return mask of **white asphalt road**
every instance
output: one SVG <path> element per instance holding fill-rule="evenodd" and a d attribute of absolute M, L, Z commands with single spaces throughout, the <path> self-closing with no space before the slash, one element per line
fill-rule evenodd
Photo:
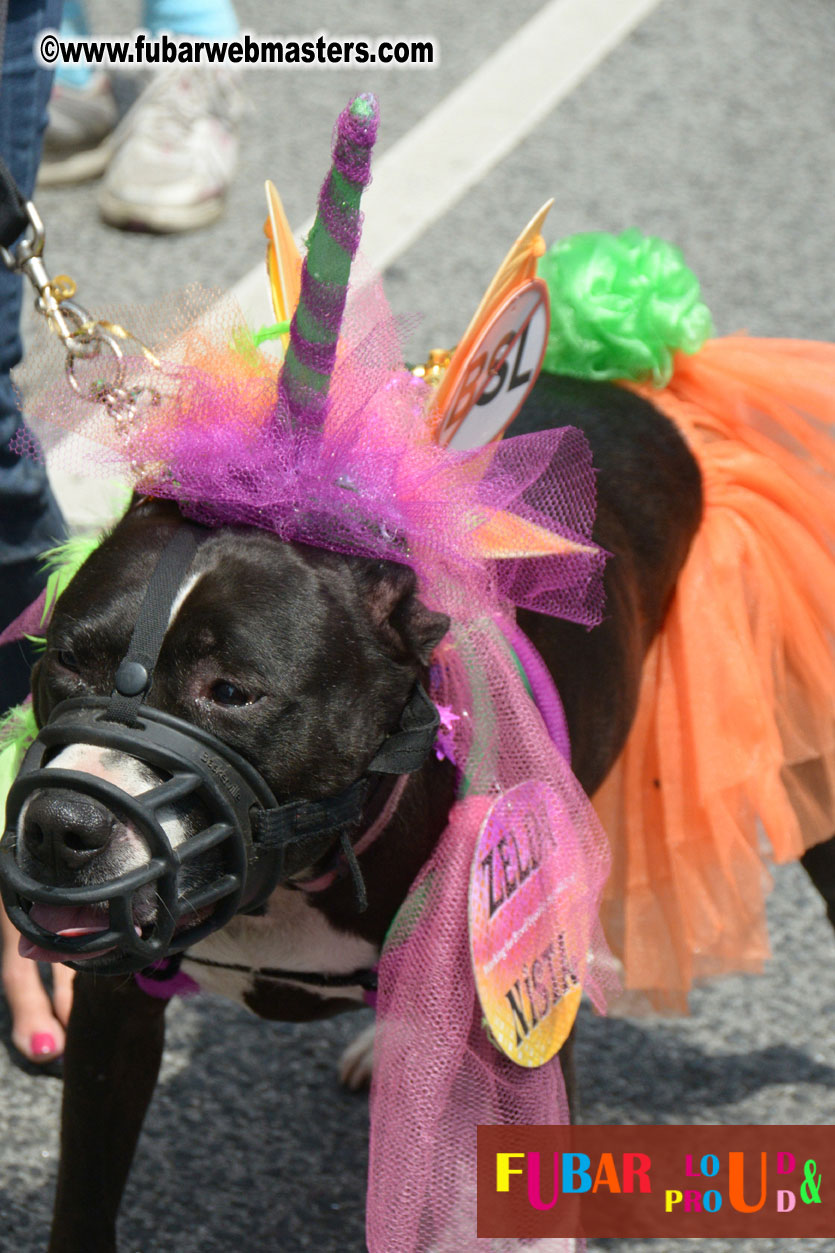
<path fill-rule="evenodd" d="M 100 225 L 92 185 L 37 197 L 48 231 L 47 261 L 77 278 L 80 298 L 93 307 L 144 302 L 193 281 L 226 289 L 260 263 L 264 178 L 277 182 L 293 225 L 308 221 L 325 170 L 333 120 L 355 91 L 375 89 L 384 111 L 375 186 L 368 198 L 366 241 L 396 309 L 424 315 L 413 353 L 456 342 L 507 245 L 542 202 L 554 195 L 549 239 L 574 230 L 640 227 L 679 242 L 697 273 L 720 330 L 831 339 L 835 117 L 835 15 L 828 0 L 564 0 L 450 5 L 427 0 L 417 9 L 395 0 L 372 0 L 354 14 L 328 0 L 311 0 L 300 10 L 240 0 L 241 25 L 263 34 L 317 33 L 435 38 L 442 58 L 432 70 L 249 71 L 241 79 L 251 104 L 240 174 L 221 223 L 181 239 L 119 234 Z M 358 1253 L 363 1247 L 366 1102 L 339 1091 L 335 1057 L 359 1024 L 352 1019 L 311 1027 L 265 1026 L 209 998 L 172 1007 L 167 1057 L 124 1205 L 120 1248 L 127 1253 L 301 1253 Z M 778 870 L 770 907 L 775 958 L 761 979 L 732 979 L 698 992 L 687 1020 L 583 1020 L 580 1062 L 587 1122 L 835 1123 L 835 939 L 801 870 Z M 59 1083 L 23 1076 L 0 1052 L 0 1251 L 34 1253 L 44 1249 L 56 1157 Z M 99 0 L 90 6 L 97 31 L 126 32 L 138 23 L 134 4 Z M 78 521 L 97 513 L 96 489 L 60 478 L 59 487 Z M 685 1242 L 610 1240 L 592 1246 L 677 1253 Z M 704 1249 L 743 1252 L 749 1241 L 712 1241 Z M 761 1241 L 756 1253 L 783 1248 L 783 1241 Z M 813 1242 L 815 1250 L 835 1250 L 834 1240 Z"/>

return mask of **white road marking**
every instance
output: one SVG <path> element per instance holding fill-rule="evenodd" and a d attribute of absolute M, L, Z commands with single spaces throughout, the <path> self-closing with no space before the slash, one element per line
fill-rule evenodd
<path fill-rule="evenodd" d="M 661 0 L 552 0 L 375 163 L 374 180 L 364 200 L 363 255 L 375 270 L 383 271 L 523 140 L 658 4 Z M 231 291 L 253 326 L 273 320 L 263 262 L 258 264 Z M 298 240 L 306 236 L 312 224 L 312 218 L 295 233 Z"/>

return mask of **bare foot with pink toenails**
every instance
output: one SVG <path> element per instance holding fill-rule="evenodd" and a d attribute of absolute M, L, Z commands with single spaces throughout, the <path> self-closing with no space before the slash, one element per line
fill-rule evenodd
<path fill-rule="evenodd" d="M 62 1057 L 65 1043 L 65 1029 L 71 1007 L 74 972 L 64 965 L 56 964 L 52 969 L 53 989 L 51 997 L 45 988 L 36 962 L 21 956 L 18 951 L 19 934 L 10 922 L 4 910 L 0 907 L 0 929 L 2 933 L 2 986 L 12 1019 L 12 1043 L 25 1061 L 55 1073 L 55 1062 Z"/>

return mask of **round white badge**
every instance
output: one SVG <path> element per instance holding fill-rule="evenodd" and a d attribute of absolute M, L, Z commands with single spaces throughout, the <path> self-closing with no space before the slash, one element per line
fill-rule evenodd
<path fill-rule="evenodd" d="M 469 892 L 469 933 L 475 983 L 483 1013 L 495 1043 L 513 1062 L 524 1067 L 538 1067 L 549 1061 L 565 1042 L 577 1014 L 596 904 L 569 807 L 551 786 L 528 780 L 495 799 L 481 827 L 472 864 Z"/>
<path fill-rule="evenodd" d="M 543 360 L 549 329 L 549 302 L 547 286 L 542 279 L 534 278 L 513 290 L 499 306 L 469 351 L 465 360 L 455 364 L 460 371 L 460 377 L 447 409 L 447 415 L 438 437 L 440 442 L 460 450 L 479 447 L 498 438 L 513 419 L 535 383 Z"/>

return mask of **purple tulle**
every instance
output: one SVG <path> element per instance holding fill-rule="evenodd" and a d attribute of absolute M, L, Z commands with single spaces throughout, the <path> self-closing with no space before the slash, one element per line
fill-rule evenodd
<path fill-rule="evenodd" d="M 184 348 L 179 363 L 168 362 L 149 375 L 164 401 L 141 407 L 130 425 L 115 425 L 106 413 L 94 412 L 92 422 L 77 421 L 88 413 L 62 383 L 36 405 L 42 442 L 58 464 L 86 473 L 124 474 L 139 492 L 175 500 L 185 515 L 208 526 L 249 525 L 272 531 L 283 540 L 407 564 L 415 570 L 426 602 L 465 621 L 502 603 L 508 612 L 520 605 L 591 626 L 602 617 L 604 552 L 591 543 L 596 494 L 590 451 L 582 433 L 570 427 L 515 437 L 481 449 L 456 451 L 437 445 L 426 422 L 430 389 L 402 367 L 401 327 L 388 309 L 378 284 L 371 284 L 351 297 L 327 399 L 319 396 L 320 419 L 298 423 L 281 391 L 276 393 L 273 363 L 256 354 L 248 367 L 228 346 L 244 329 L 230 320 L 229 307 L 217 314 L 214 327 L 200 327 L 199 350 Z M 486 560 L 481 539 L 484 525 L 505 511 L 585 546 L 583 551 L 547 558 Z M 149 376 L 145 359 L 127 360 L 129 376 Z M 65 428 L 74 426 L 74 439 L 58 445 Z M 25 434 L 18 447 L 28 450 Z"/>
<path fill-rule="evenodd" d="M 47 593 L 45 588 L 34 602 L 25 608 L 0 634 L 0 646 L 10 642 L 20 640 L 27 636 L 40 637 L 44 632 L 44 619 Z"/>
<path fill-rule="evenodd" d="M 552 678 L 536 648 L 515 622 L 508 619 L 499 619 L 499 626 L 516 655 L 523 670 L 535 704 L 542 718 L 550 737 L 568 765 L 571 761 L 570 741 L 563 705 Z"/>

